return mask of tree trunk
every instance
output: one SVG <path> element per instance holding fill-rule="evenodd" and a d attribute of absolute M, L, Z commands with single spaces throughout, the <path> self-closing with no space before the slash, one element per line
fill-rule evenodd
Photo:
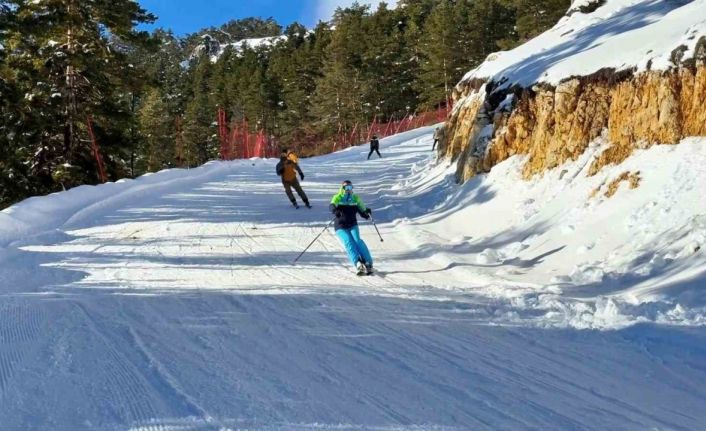
<path fill-rule="evenodd" d="M 67 30 L 67 39 L 68 63 L 66 69 L 66 96 L 65 119 L 66 122 L 64 136 L 64 156 L 67 162 L 71 162 L 73 158 L 74 144 L 76 134 L 75 125 L 77 109 L 76 102 L 76 90 L 75 86 L 76 82 L 76 72 L 72 63 L 76 51 L 73 27 L 71 20 L 75 7 L 74 2 L 70 1 L 67 6 L 67 14 L 69 17 L 69 26 Z"/>

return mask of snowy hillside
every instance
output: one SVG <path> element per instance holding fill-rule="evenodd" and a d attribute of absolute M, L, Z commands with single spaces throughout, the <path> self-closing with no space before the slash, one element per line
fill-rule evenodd
<path fill-rule="evenodd" d="M 191 55 L 191 59 L 203 55 L 209 55 L 211 62 L 215 63 L 220 59 L 227 49 L 232 49 L 236 55 L 240 55 L 246 49 L 256 50 L 262 48 L 266 49 L 287 40 L 287 36 L 284 35 L 258 38 L 251 38 L 241 39 L 235 42 L 229 43 L 222 43 L 208 33 L 201 37 L 201 43 Z"/>
<path fill-rule="evenodd" d="M 510 158 L 488 174 L 456 186 L 453 167 L 433 159 L 430 128 L 382 140 L 383 159 L 365 160 L 366 147 L 301 161 L 314 209 L 291 209 L 270 160 L 215 162 L 191 171 L 171 170 L 128 181 L 29 199 L 0 213 L 0 421 L 3 430 L 47 429 L 58 430 L 307 430 L 311 429 L 442 430 L 638 430 L 653 429 L 692 430 L 705 428 L 706 330 L 706 268 L 702 250 L 705 239 L 706 140 L 693 139 L 676 146 L 654 146 L 589 179 L 583 173 L 590 155 L 530 182 L 519 182 L 521 157 Z M 329 221 L 327 202 L 345 178 L 352 179 L 359 194 L 374 211 L 384 242 L 380 242 L 370 222 L 361 222 L 361 232 L 375 256 L 377 276 L 355 277 L 332 230 L 327 230 L 295 266 L 292 261 Z M 640 186 L 630 190 L 628 181 L 610 184 L 626 170 L 639 176 Z"/>
<path fill-rule="evenodd" d="M 287 40 L 287 36 L 281 35 L 283 36 L 278 36 L 259 38 L 255 38 L 243 39 L 233 43 L 226 44 L 222 44 L 216 58 L 211 60 L 216 61 L 228 47 L 232 47 L 236 53 L 242 52 L 246 48 L 254 50 L 264 47 L 268 47 Z"/>
<path fill-rule="evenodd" d="M 706 0 L 652 0 L 648 1 L 622 0 L 580 0 L 574 2 L 568 14 L 554 28 L 514 50 L 492 54 L 482 65 L 465 76 L 464 81 L 472 79 L 491 79 L 506 86 L 519 85 L 525 87 L 540 81 L 554 85 L 569 77 L 589 75 L 602 69 L 646 71 L 644 70 L 663 70 L 675 66 L 674 60 L 693 59 L 698 43 L 706 44 Z"/>

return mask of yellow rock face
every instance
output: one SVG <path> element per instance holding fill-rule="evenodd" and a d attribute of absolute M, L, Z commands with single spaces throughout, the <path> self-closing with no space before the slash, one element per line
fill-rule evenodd
<path fill-rule="evenodd" d="M 568 80 L 555 87 L 537 87 L 515 91 L 517 98 L 513 112 L 495 113 L 482 87 L 475 83 L 476 89 L 458 88 L 457 95 L 468 95 L 460 100 L 461 106 L 453 112 L 447 124 L 446 141 L 443 154 L 458 161 L 458 181 L 464 181 L 480 172 L 486 172 L 496 164 L 515 154 L 524 154 L 528 156 L 524 171 L 526 178 L 578 158 L 592 141 L 606 131 L 610 146 L 590 167 L 590 175 L 596 174 L 605 165 L 623 162 L 636 148 L 644 148 L 656 144 L 675 144 L 688 136 L 706 136 L 706 66 L 701 62 L 690 68 L 685 67 L 665 72 L 648 72 L 633 76 L 620 76 L 603 71 L 592 76 Z M 481 132 L 487 124 L 493 124 L 494 131 L 488 142 L 480 142 Z"/>

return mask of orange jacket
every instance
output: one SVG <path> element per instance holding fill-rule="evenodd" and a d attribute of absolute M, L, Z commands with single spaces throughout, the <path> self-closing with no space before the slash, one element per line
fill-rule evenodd
<path fill-rule="evenodd" d="M 297 180 L 297 171 L 303 178 L 303 173 L 297 164 L 288 159 L 283 159 L 277 164 L 276 169 L 277 174 L 281 176 L 283 182 L 292 182 Z"/>

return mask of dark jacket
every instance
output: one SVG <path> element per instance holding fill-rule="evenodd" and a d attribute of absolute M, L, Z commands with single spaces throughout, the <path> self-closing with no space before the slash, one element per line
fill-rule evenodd
<path fill-rule="evenodd" d="M 375 150 L 379 149 L 380 144 L 378 139 L 375 138 L 370 140 L 370 146 L 371 150 Z"/>
<path fill-rule="evenodd" d="M 335 229 L 349 229 L 357 225 L 357 214 L 366 219 L 370 218 L 371 211 L 356 194 L 346 194 L 344 189 L 342 188 L 332 199 L 329 207 L 335 218 Z"/>
<path fill-rule="evenodd" d="M 277 175 L 281 176 L 283 182 L 292 182 L 297 180 L 296 177 L 297 172 L 298 172 L 303 181 L 304 175 L 297 163 L 285 158 L 281 158 L 279 163 L 276 166 L 276 171 Z"/>

